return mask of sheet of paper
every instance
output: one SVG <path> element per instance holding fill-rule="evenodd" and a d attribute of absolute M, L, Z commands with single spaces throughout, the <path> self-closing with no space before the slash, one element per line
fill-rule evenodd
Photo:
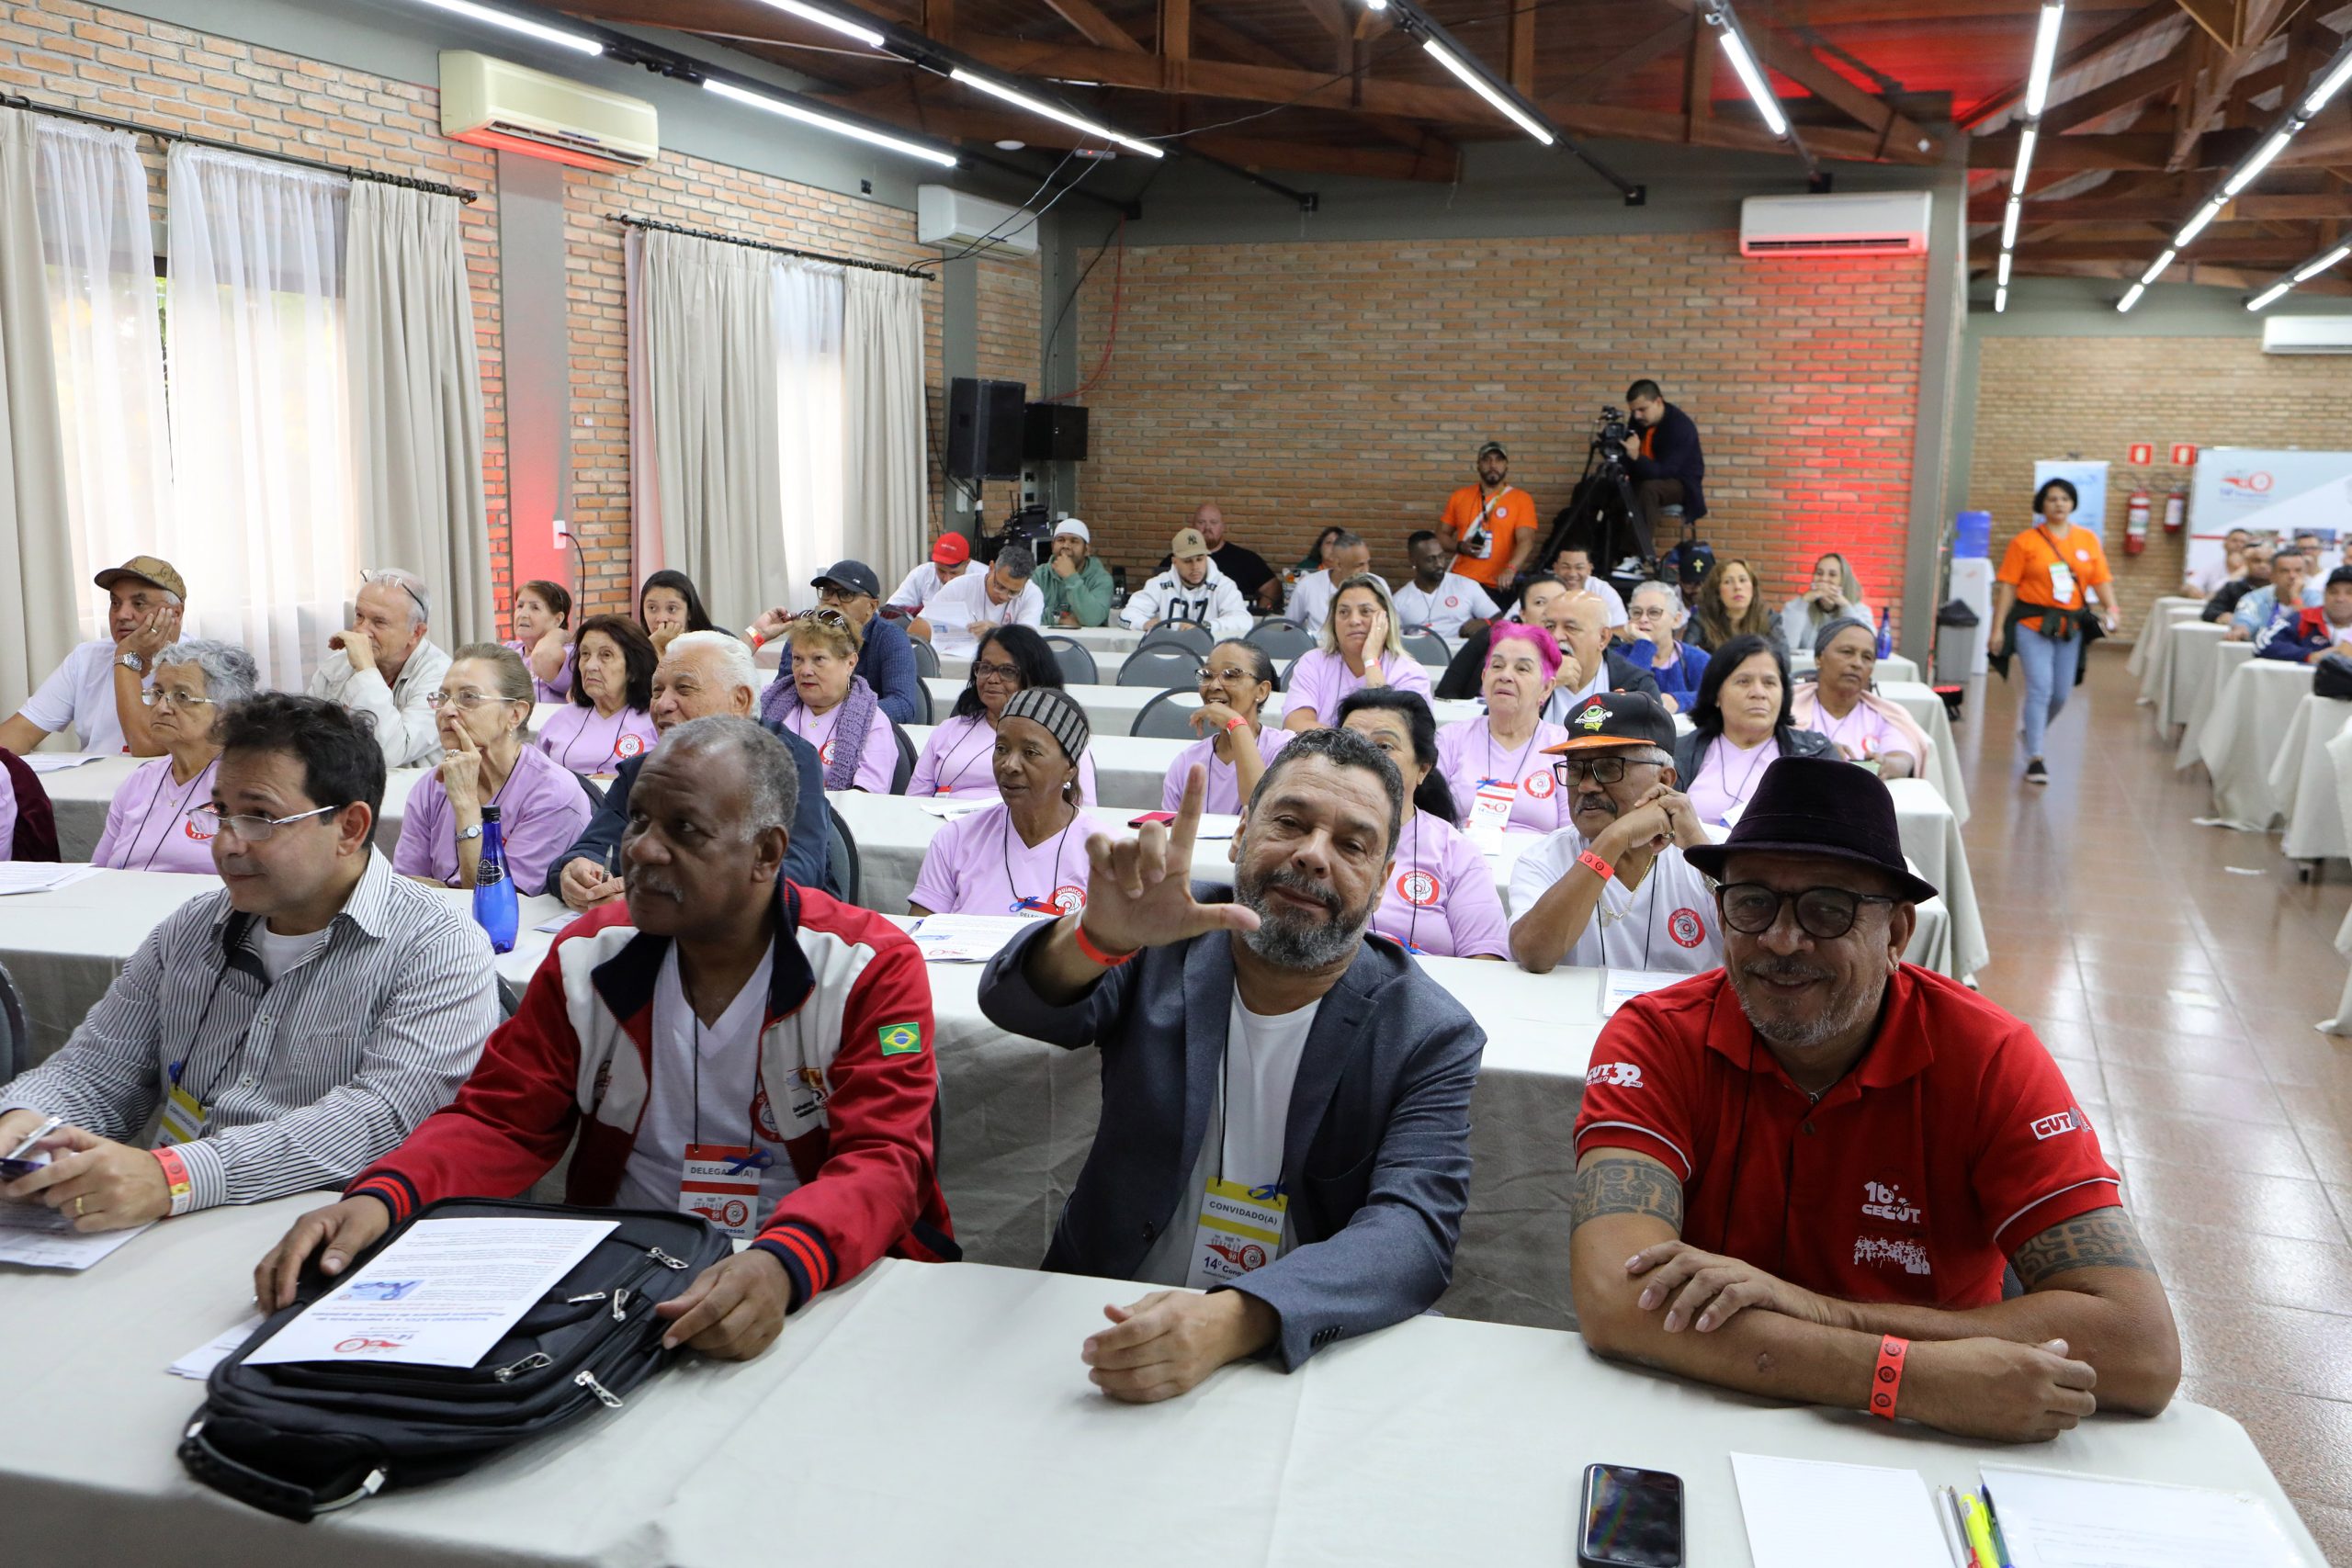
<path fill-rule="evenodd" d="M 579 913 L 567 908 L 563 913 L 536 925 L 532 928 L 535 932 L 552 935 L 561 931 L 573 921 L 581 918 Z"/>
<path fill-rule="evenodd" d="M 1235 814 L 1210 814 L 1204 813 L 1199 820 L 1195 835 L 1195 842 L 1227 840 L 1234 838 L 1240 818 Z"/>
<path fill-rule="evenodd" d="M 22 758 L 37 775 L 63 772 L 102 760 L 98 754 L 85 753 L 35 752 Z"/>
<path fill-rule="evenodd" d="M 0 895 L 48 892 L 67 886 L 96 874 L 98 868 L 88 864 L 0 861 Z"/>
<path fill-rule="evenodd" d="M 1691 978 L 1688 974 L 1611 968 L 1605 970 L 1601 1011 L 1604 1017 L 1611 1015 L 1625 1002 L 1635 997 Z"/>
<path fill-rule="evenodd" d="M 68 1229 L 25 1228 L 0 1223 L 0 1263 L 12 1263 L 28 1267 L 80 1271 L 91 1267 L 144 1231 L 147 1225 L 84 1235 Z M 6 1205 L 12 1213 L 24 1206 Z"/>
<path fill-rule="evenodd" d="M 613 1221 L 453 1218 L 420 1221 L 363 1269 L 292 1321 L 248 1358 L 249 1364 L 355 1360 L 464 1368 L 474 1366 L 506 1331 L 616 1225 Z"/>
<path fill-rule="evenodd" d="M 944 818 L 956 818 L 1000 803 L 995 797 L 981 795 L 978 796 L 944 796 L 913 797 L 913 802 L 922 811 Z"/>
<path fill-rule="evenodd" d="M 204 1380 L 217 1364 L 244 1341 L 263 1322 L 260 1314 L 251 1314 L 233 1327 L 223 1332 L 174 1361 L 167 1370 L 172 1375 L 197 1381 Z"/>
<path fill-rule="evenodd" d="M 1949 1540 L 1938 1525 L 1928 1484 L 1918 1472 L 1735 1452 L 1731 1456 L 1755 1568 L 1823 1568 L 1828 1564 L 1870 1564 L 1871 1568 L 1952 1568 Z"/>
<path fill-rule="evenodd" d="M 2301 1560 L 2269 1506 L 2248 1494 L 1986 1465 L 1981 1473 L 2015 1568 L 2238 1568 L 2253 1564 L 2290 1564 Z"/>
<path fill-rule="evenodd" d="M 1045 916 L 933 914 L 922 919 L 912 935 L 927 963 L 984 963 L 990 959 L 1014 936 Z"/>

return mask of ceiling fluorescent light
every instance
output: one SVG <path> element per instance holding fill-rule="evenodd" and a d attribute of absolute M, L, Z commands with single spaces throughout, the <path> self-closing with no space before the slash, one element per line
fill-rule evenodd
<path fill-rule="evenodd" d="M 2010 278 L 2013 258 L 2012 253 L 2005 250 L 1999 254 L 1996 264 L 1996 287 L 2006 289 Z"/>
<path fill-rule="evenodd" d="M 1723 19 L 1720 41 L 1743 84 L 1773 134 L 1782 138 L 1788 134 L 1788 122 L 1768 84 L 1760 73 L 1737 28 L 1726 16 Z"/>
<path fill-rule="evenodd" d="M 1994 299 L 1994 309 L 1996 314 L 2005 312 L 2008 290 L 2006 287 L 1996 288 Z"/>
<path fill-rule="evenodd" d="M 2004 250 L 2014 249 L 2021 214 L 2021 200 L 2013 193 L 2007 204 L 2004 215 L 2001 243 Z"/>
<path fill-rule="evenodd" d="M 464 0 L 419 0 L 428 6 L 541 41 L 590 55 L 602 55 L 605 47 L 600 40 Z"/>
<path fill-rule="evenodd" d="M 2139 300 L 2144 292 L 2147 285 L 2135 282 L 2121 298 L 2117 306 L 2118 312 L 2128 312 Z"/>
<path fill-rule="evenodd" d="M 2140 280 L 2143 284 L 2153 283 L 2173 263 L 2177 254 L 2177 250 L 2167 248 L 2143 274 Z"/>
<path fill-rule="evenodd" d="M 2352 254 L 2352 243 L 2337 247 L 2324 256 L 2297 270 L 2292 276 L 2292 283 L 2299 284 L 2305 282 L 2334 266 Z"/>
<path fill-rule="evenodd" d="M 2038 129 L 2029 126 L 2020 134 L 2017 162 L 2013 172 L 2011 189 L 2013 197 L 2021 197 L 2025 189 L 2029 171 L 2038 141 Z"/>
<path fill-rule="evenodd" d="M 1557 139 L 1554 133 L 1533 119 L 1496 88 L 1483 73 L 1432 37 L 1422 39 L 1424 49 L 1451 73 L 1530 136 L 1546 146 L 1553 145 Z"/>
<path fill-rule="evenodd" d="M 2352 77 L 2352 53 L 2347 53 L 2307 96 L 2297 110 L 2301 118 L 2312 118 Z"/>
<path fill-rule="evenodd" d="M 1163 150 L 1149 143 L 1130 138 L 1060 107 L 958 66 L 950 72 L 951 79 L 1095 138 L 1154 158 L 1165 157 Z"/>
<path fill-rule="evenodd" d="M 2045 107 L 2064 9 L 2062 3 L 2043 6 L 2041 15 L 2034 47 L 2024 107 L 2025 116 L 2030 119 L 2038 119 Z"/>
<path fill-rule="evenodd" d="M 884 50 L 887 40 L 882 33 L 862 23 L 836 15 L 798 0 L 762 0 L 764 4 L 814 24 L 850 37 L 876 50 Z"/>
<path fill-rule="evenodd" d="M 944 150 L 894 137 L 858 124 L 822 114 L 785 100 L 756 93 L 716 78 L 707 78 L 703 84 L 706 89 L 740 103 L 823 130 L 945 167 L 958 167 L 958 158 Z"/>
<path fill-rule="evenodd" d="M 2259 311 L 2285 295 L 2294 286 L 2291 281 L 2282 280 L 2248 301 L 2245 308 L 2250 311 Z"/>
<path fill-rule="evenodd" d="M 2293 138 L 2294 129 L 2281 129 L 2272 136 L 2256 153 L 2237 170 L 2222 186 L 2222 195 L 2233 197 L 2253 182 L 2285 148 Z"/>
<path fill-rule="evenodd" d="M 2218 197 L 2208 202 L 2183 228 L 2172 242 L 2176 249 L 2187 247 L 2219 214 L 2224 204 L 2223 199 Z"/>
<path fill-rule="evenodd" d="M 1382 12 L 1386 10 L 1388 6 L 1388 0 L 1365 0 L 1365 7 L 1368 11 L 1376 12 Z"/>

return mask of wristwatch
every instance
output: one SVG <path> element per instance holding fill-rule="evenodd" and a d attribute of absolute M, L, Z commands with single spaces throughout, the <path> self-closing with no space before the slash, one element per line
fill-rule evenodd
<path fill-rule="evenodd" d="M 117 663 L 142 675 L 146 671 L 146 663 L 142 657 L 135 653 L 125 652 L 118 656 Z"/>
<path fill-rule="evenodd" d="M 484 828 L 479 823 L 471 827 L 459 829 L 455 834 L 455 840 L 460 842 L 483 837 Z"/>

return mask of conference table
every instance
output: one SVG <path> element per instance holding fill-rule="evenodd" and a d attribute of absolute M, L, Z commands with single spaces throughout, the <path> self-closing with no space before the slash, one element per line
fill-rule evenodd
<path fill-rule="evenodd" d="M 2184 726 L 2175 755 L 2176 771 L 2204 761 L 2204 737 L 2233 673 L 2255 658 L 2250 642 L 2194 638 L 2184 645 L 2182 661 L 2196 666 L 2199 688 L 2193 693 L 2184 712 Z"/>
<path fill-rule="evenodd" d="M 1090 684 L 1067 685 L 1066 692 L 1083 706 L 1095 735 L 1127 735 L 1138 713 L 1162 692 L 1162 688 Z M 964 681 L 934 676 L 925 682 L 933 698 L 934 716 L 944 720 L 965 688 Z M 1440 725 L 1479 716 L 1484 709 L 1477 700 L 1431 702 L 1432 714 Z M 1182 686 L 1174 701 L 1184 706 L 1198 706 L 1191 686 Z M 1267 704 L 1266 716 L 1268 722 L 1280 723 L 1280 696 Z"/>
<path fill-rule="evenodd" d="M 2221 691 L 2203 721 L 2199 736 L 2199 751 L 2211 780 L 2215 816 L 2224 825 L 2243 830 L 2268 831 L 2281 812 L 2271 777 L 2300 705 L 2312 696 L 2313 667 L 2282 660 L 2245 657 L 2226 667 Z"/>
<path fill-rule="evenodd" d="M 62 861 L 88 861 L 103 833 L 107 809 L 116 791 L 145 759 L 119 756 L 102 756 L 80 765 L 45 773 L 40 780 L 51 801 Z M 431 770 L 420 767 L 389 770 L 382 807 L 378 814 L 373 841 L 389 858 L 397 844 L 406 801 L 412 789 Z M 62 755 L 43 751 L 43 759 Z"/>
<path fill-rule="evenodd" d="M 2199 621 L 2175 622 L 2170 635 L 2175 645 L 2166 683 L 2165 703 L 2159 709 L 2159 725 L 2179 728 L 2180 734 L 2175 767 L 2185 767 L 2198 759 L 2195 744 L 2201 723 L 2218 692 L 2216 671 L 2226 661 L 2231 665 L 2251 656 L 2251 644 L 2227 640 L 2225 626 Z"/>
<path fill-rule="evenodd" d="M 2138 702 L 2145 705 L 2158 703 L 2169 675 L 2171 653 L 2174 644 L 2170 629 L 2182 620 L 2194 620 L 2201 612 L 2202 601 L 2169 595 L 2155 598 L 2143 618 L 2127 662 L 2127 671 L 2140 679 Z"/>
<path fill-rule="evenodd" d="M 1984 1462 L 2244 1491 L 2260 1499 L 2293 1547 L 2296 1568 L 2325 1562 L 2245 1430 L 2224 1415 L 2183 1399 L 2152 1420 L 2098 1415 L 2044 1446 L 2006 1450 L 1842 1411 L 1773 1404 L 1598 1359 L 1572 1333 L 1423 1316 L 1324 1348 L 1295 1374 L 1260 1359 L 1225 1367 L 1182 1397 L 1148 1406 L 1114 1404 L 1091 1388 L 1078 1351 L 1108 1304 L 1141 1295 L 1134 1283 L 976 1265 L 883 1261 L 797 1312 L 770 1348 L 743 1363 L 684 1357 L 607 1410 L 455 1478 L 383 1494 L 303 1526 L 229 1501 L 188 1478 L 174 1452 L 204 1387 L 167 1374 L 165 1363 L 245 1319 L 252 1264 L 316 1198 L 296 1197 L 165 1221 L 83 1275 L 0 1270 L 0 1314 L 15 1323 L 74 1323 L 74 1333 L 18 1333 L 0 1341 L 0 1383 L 41 1415 L 38 1438 L 0 1448 L 0 1504 L 14 1560 L 229 1563 L 331 1560 L 346 1568 L 734 1568 L 763 1554 L 871 1568 L 1186 1568 L 1205 1559 L 1253 1568 L 1339 1564 L 1573 1564 L 1582 1470 L 1595 1461 L 1659 1468 L 1683 1477 L 1685 1562 L 1718 1568 L 1754 1564 L 1730 1456 L 1734 1451 L 1917 1470 L 1929 1484 L 1973 1485 Z"/>
<path fill-rule="evenodd" d="M 2298 703 L 2269 773 L 2269 784 L 2285 823 L 2281 849 L 2288 858 L 2304 863 L 2352 856 L 2352 834 L 2347 834 L 2334 744 L 2352 721 L 2352 702 L 2307 694 Z"/>

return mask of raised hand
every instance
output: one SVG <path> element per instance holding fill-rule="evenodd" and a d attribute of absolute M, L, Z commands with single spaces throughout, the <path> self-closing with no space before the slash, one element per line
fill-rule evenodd
<path fill-rule="evenodd" d="M 1254 931 L 1260 923 L 1257 914 L 1238 903 L 1201 905 L 1191 897 L 1191 869 L 1195 839 L 1205 794 L 1205 768 L 1196 763 L 1189 770 L 1180 807 L 1172 824 L 1146 823 L 1136 837 L 1117 840 L 1100 832 L 1089 836 L 1087 851 L 1091 866 L 1086 903 L 1079 917 L 1088 940 L 1098 949 L 1115 953 L 1131 953 L 1148 946 L 1177 943 L 1215 930 Z"/>
<path fill-rule="evenodd" d="M 786 607 L 775 606 L 763 611 L 753 622 L 750 629 L 764 642 L 775 640 L 783 631 L 794 616 Z"/>

